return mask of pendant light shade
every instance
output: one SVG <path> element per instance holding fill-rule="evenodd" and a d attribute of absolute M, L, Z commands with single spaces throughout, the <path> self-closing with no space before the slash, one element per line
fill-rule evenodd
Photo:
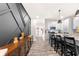
<path fill-rule="evenodd" d="M 58 23 L 62 23 L 62 21 L 60 20 L 58 20 Z"/>
<path fill-rule="evenodd" d="M 78 15 L 79 14 L 79 10 L 77 10 L 75 14 L 76 15 Z"/>
<path fill-rule="evenodd" d="M 79 17 L 79 10 L 77 10 L 75 14 L 76 17 Z"/>

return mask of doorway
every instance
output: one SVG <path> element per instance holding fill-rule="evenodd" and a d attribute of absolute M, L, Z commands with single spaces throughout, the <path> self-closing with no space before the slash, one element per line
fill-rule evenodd
<path fill-rule="evenodd" d="M 37 41 L 43 40 L 44 42 L 45 38 L 45 24 L 44 20 L 38 19 L 33 19 L 31 23 L 31 34 L 33 35 L 34 39 L 34 41 L 36 41 L 39 40 Z"/>

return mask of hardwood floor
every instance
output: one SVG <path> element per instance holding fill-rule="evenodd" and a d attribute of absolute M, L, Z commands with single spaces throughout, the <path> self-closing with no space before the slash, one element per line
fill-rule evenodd
<path fill-rule="evenodd" d="M 52 47 L 51 48 L 47 40 L 43 41 L 45 40 L 41 40 L 43 39 L 39 37 L 38 36 L 37 41 L 33 42 L 32 46 L 27 56 L 58 56 L 58 55 L 54 50 Z"/>

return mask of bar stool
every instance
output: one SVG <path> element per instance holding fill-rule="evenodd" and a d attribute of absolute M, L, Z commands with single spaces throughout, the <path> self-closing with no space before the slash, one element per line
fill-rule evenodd
<path fill-rule="evenodd" d="M 69 37 L 65 36 L 64 38 L 64 42 L 65 46 L 64 53 L 65 56 L 77 56 L 76 43 L 74 37 Z"/>
<path fill-rule="evenodd" d="M 51 32 L 50 34 L 49 32 L 49 43 L 51 46 L 52 48 L 53 46 L 52 47 L 53 44 L 54 36 L 55 32 Z"/>
<path fill-rule="evenodd" d="M 56 35 L 56 41 L 55 39 L 56 43 L 56 47 L 55 45 L 56 50 L 54 50 L 60 54 L 58 55 L 63 55 L 64 51 L 63 53 L 64 49 L 64 46 L 63 41 L 61 35 Z M 60 51 L 59 52 L 59 50 L 60 50 Z"/>
<path fill-rule="evenodd" d="M 51 47 L 55 47 L 55 35 L 52 35 L 51 38 Z"/>
<path fill-rule="evenodd" d="M 49 32 L 49 43 L 51 46 L 51 34 Z"/>
<path fill-rule="evenodd" d="M 57 51 L 57 44 L 56 35 L 52 35 L 51 44 L 53 48 L 54 46 L 54 51 Z"/>

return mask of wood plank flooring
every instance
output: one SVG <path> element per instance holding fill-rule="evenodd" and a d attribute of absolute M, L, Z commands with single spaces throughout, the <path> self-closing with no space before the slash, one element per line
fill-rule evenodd
<path fill-rule="evenodd" d="M 38 37 L 37 40 L 38 41 L 33 42 L 32 46 L 27 56 L 59 56 L 54 50 L 52 47 L 51 48 L 48 42 L 48 40 L 43 41 L 42 38 Z"/>

